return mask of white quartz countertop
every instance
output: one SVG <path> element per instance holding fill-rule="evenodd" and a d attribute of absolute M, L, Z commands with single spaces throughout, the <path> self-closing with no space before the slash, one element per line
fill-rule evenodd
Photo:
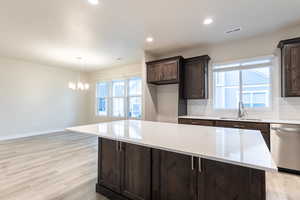
<path fill-rule="evenodd" d="M 177 118 L 184 119 L 197 119 L 208 120 L 231 121 L 248 122 L 262 123 L 277 124 L 289 124 L 300 125 L 300 120 L 290 120 L 272 119 L 249 119 L 239 119 L 232 117 L 234 118 L 223 118 L 219 117 L 203 116 L 180 116 Z"/>
<path fill-rule="evenodd" d="M 128 143 L 159 149 L 207 159 L 213 160 L 266 171 L 277 171 L 277 168 L 275 164 L 260 132 L 253 130 L 247 130 L 224 128 L 199 126 L 168 123 L 133 120 L 124 120 L 120 121 L 116 121 L 75 127 L 65 129 L 69 131 L 90 134 L 105 138 Z"/>

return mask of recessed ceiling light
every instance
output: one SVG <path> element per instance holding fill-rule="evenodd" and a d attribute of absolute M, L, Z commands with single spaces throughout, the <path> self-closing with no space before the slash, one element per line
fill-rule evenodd
<path fill-rule="evenodd" d="M 154 41 L 153 37 L 147 37 L 146 40 L 149 44 L 150 43 Z"/>
<path fill-rule="evenodd" d="M 89 3 L 93 5 L 95 5 L 99 4 L 99 1 L 97 0 L 88 0 Z"/>
<path fill-rule="evenodd" d="M 213 19 L 211 18 L 206 18 L 203 22 L 204 25 L 208 25 L 212 23 L 213 23 Z"/>

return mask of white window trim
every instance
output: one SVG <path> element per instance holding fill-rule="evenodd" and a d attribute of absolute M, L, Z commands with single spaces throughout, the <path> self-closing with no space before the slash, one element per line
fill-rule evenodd
<path fill-rule="evenodd" d="M 230 71 L 235 70 L 239 70 L 240 75 L 240 81 L 239 79 L 240 87 L 240 92 L 241 94 L 243 88 L 241 87 L 242 83 L 242 78 L 241 74 L 242 70 L 257 68 L 269 67 L 270 79 L 270 90 L 268 93 L 269 106 L 268 107 L 256 108 L 244 108 L 248 111 L 266 111 L 264 112 L 272 111 L 273 107 L 272 98 L 273 100 L 273 79 L 274 75 L 273 72 L 273 68 L 275 60 L 275 56 L 273 55 L 267 55 L 269 56 L 253 57 L 255 58 L 246 59 L 242 59 L 233 61 L 218 63 L 213 63 L 212 66 L 212 87 L 213 85 L 212 92 L 212 106 L 214 111 L 218 112 L 218 111 L 222 112 L 227 111 L 236 111 L 239 109 L 237 108 L 216 108 L 215 105 L 215 90 L 217 86 L 216 83 L 215 78 L 215 72 Z M 225 65 L 227 65 L 237 63 L 249 62 L 257 60 L 262 60 L 264 59 L 270 59 L 271 61 L 270 63 L 264 64 L 259 64 L 246 66 L 242 66 L 223 68 L 218 68 L 214 69 L 214 66 Z M 242 95 L 239 95 L 239 98 L 242 98 Z"/>
<path fill-rule="evenodd" d="M 97 81 L 95 84 L 94 96 L 95 98 L 94 111 L 94 115 L 97 117 L 101 117 L 106 118 L 110 116 L 109 109 L 109 105 L 108 105 L 110 101 L 109 98 L 110 100 L 110 81 L 104 80 L 102 81 Z M 107 114 L 105 115 L 100 115 L 98 111 L 98 103 L 97 88 L 98 83 L 106 83 L 108 86 L 108 96 L 103 98 L 107 99 Z"/>
<path fill-rule="evenodd" d="M 100 80 L 96 81 L 95 86 L 94 94 L 95 100 L 95 108 L 94 106 L 95 117 L 102 118 L 121 119 L 142 119 L 143 113 L 143 109 L 141 104 L 141 118 L 129 117 L 129 107 L 130 105 L 129 98 L 134 97 L 140 97 L 141 99 L 141 103 L 143 102 L 142 97 L 143 99 L 143 94 L 129 96 L 129 80 L 133 78 L 140 78 L 142 83 L 142 78 L 139 73 L 139 75 L 132 76 L 124 78 L 120 78 L 110 79 Z M 98 109 L 97 90 L 97 85 L 98 83 L 102 83 L 105 82 L 108 84 L 108 97 L 105 98 L 108 99 L 107 111 L 107 115 L 99 115 L 98 113 Z M 113 98 L 124 98 L 124 117 L 114 116 L 113 115 Z M 124 96 L 117 97 L 113 97 L 113 81 L 125 81 L 125 87 Z M 142 85 L 141 88 L 143 88 Z"/>

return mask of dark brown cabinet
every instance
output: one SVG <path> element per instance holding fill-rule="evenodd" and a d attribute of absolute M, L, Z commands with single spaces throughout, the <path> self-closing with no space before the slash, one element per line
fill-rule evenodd
<path fill-rule="evenodd" d="M 215 200 L 219 199 L 224 200 L 265 200 L 265 175 L 264 171 L 256 170 L 244 167 L 232 165 L 220 162 L 183 155 L 176 153 L 169 152 L 158 150 L 154 150 L 153 159 L 153 193 L 152 200 Z"/>
<path fill-rule="evenodd" d="M 149 148 L 131 144 L 117 142 L 112 140 L 104 139 L 99 139 L 99 167 L 98 184 L 127 198 L 134 200 L 151 200 L 151 182 L 149 181 L 151 178 L 151 149 Z"/>
<path fill-rule="evenodd" d="M 198 200 L 252 200 L 256 199 L 265 200 L 265 194 L 266 190 L 265 185 L 265 173 L 262 171 L 238 166 L 234 166 L 229 164 L 203 159 L 202 159 L 198 175 Z"/>
<path fill-rule="evenodd" d="M 218 199 L 227 200 L 265 200 L 266 195 L 265 180 L 265 172 L 263 171 L 205 159 L 162 150 L 150 148 L 132 144 L 104 139 L 99 138 L 99 168 L 98 183 L 96 187 L 97 192 L 101 193 L 109 199 L 116 200 L 214 200 Z"/>
<path fill-rule="evenodd" d="M 184 73 L 183 80 L 183 90 L 184 98 L 187 99 L 207 99 L 208 97 L 208 63 L 210 59 L 210 57 L 206 55 L 202 56 L 190 58 L 184 60 L 183 75 Z"/>
<path fill-rule="evenodd" d="M 179 124 L 189 124 L 193 125 L 208 126 L 215 126 L 215 122 L 211 120 L 201 120 L 189 119 L 179 118 Z"/>
<path fill-rule="evenodd" d="M 285 97 L 300 97 L 300 38 L 296 38 L 294 39 L 284 40 L 279 43 L 278 47 L 281 48 L 281 59 L 282 81 L 282 96 Z"/>
<path fill-rule="evenodd" d="M 121 171 L 122 169 L 121 178 L 122 182 L 121 187 L 122 194 L 127 197 L 133 200 L 151 200 L 151 182 L 148 180 L 151 180 L 151 149 L 144 147 L 126 143 L 122 143 L 122 164 Z"/>
<path fill-rule="evenodd" d="M 176 57 L 168 58 L 160 60 L 148 62 L 146 63 L 147 67 L 147 82 L 153 84 L 161 85 L 162 84 L 172 84 L 179 83 L 180 81 L 180 74 L 182 67 L 182 57 L 178 56 Z"/>
<path fill-rule="evenodd" d="M 121 181 L 120 170 L 121 162 L 120 164 L 121 159 L 120 158 L 118 142 L 110 140 L 104 139 L 99 139 L 99 156 L 98 163 L 99 161 L 98 183 L 113 191 L 120 192 L 121 190 Z"/>
<path fill-rule="evenodd" d="M 161 186 L 154 189 L 153 199 L 158 200 L 197 200 L 197 172 L 195 166 L 195 158 L 185 155 L 164 151 L 158 151 L 156 155 L 153 159 L 154 161 L 153 173 L 155 177 L 154 178 L 156 185 Z M 160 163 L 154 163 L 158 161 Z"/>

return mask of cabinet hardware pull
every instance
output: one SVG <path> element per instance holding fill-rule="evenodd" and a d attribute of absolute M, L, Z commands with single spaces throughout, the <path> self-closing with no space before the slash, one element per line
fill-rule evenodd
<path fill-rule="evenodd" d="M 191 160 L 191 166 L 193 172 L 194 169 L 194 157 L 192 155 Z"/>
<path fill-rule="evenodd" d="M 245 126 L 239 125 L 235 125 L 232 127 L 237 128 L 245 128 Z"/>
<path fill-rule="evenodd" d="M 200 156 L 198 162 L 199 160 L 199 171 L 201 174 L 202 170 L 202 162 Z"/>
<path fill-rule="evenodd" d="M 120 142 L 116 141 L 116 151 L 119 152 L 119 143 Z"/>
<path fill-rule="evenodd" d="M 119 142 L 119 151 L 122 152 L 122 142 Z"/>

